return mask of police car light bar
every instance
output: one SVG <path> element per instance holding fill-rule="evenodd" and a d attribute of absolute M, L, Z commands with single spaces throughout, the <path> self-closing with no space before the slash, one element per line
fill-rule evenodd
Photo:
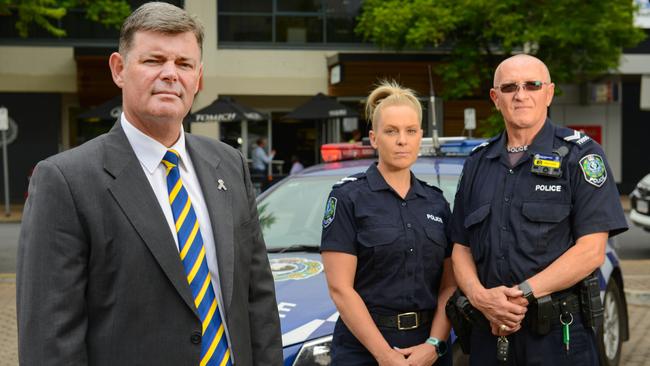
<path fill-rule="evenodd" d="M 439 137 L 440 149 L 442 155 L 451 156 L 468 156 L 475 147 L 487 140 L 483 139 L 469 139 L 464 136 L 460 136 L 456 137 Z M 436 151 L 433 145 L 433 139 L 429 137 L 430 138 L 423 138 L 421 143 L 419 156 L 436 156 Z"/>
<path fill-rule="evenodd" d="M 364 158 L 370 158 L 375 156 L 375 150 L 370 146 L 353 143 L 332 143 L 328 144 L 321 145 L 321 155 L 324 162 L 332 162 Z"/>

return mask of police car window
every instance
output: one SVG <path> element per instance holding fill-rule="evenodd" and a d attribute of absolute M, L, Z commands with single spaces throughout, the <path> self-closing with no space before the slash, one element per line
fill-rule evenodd
<path fill-rule="evenodd" d="M 258 208 L 263 235 L 268 249 L 274 249 L 285 248 L 296 245 L 319 246 L 321 237 L 323 215 L 327 198 L 332 186 L 344 176 L 322 176 L 320 177 L 308 177 L 292 178 L 288 181 L 279 183 L 278 187 L 258 203 Z M 417 178 L 441 188 L 447 200 L 452 206 L 458 180 L 458 176 L 441 175 L 438 179 L 437 175 L 417 174 Z"/>
<path fill-rule="evenodd" d="M 292 179 L 286 183 L 282 183 L 273 191 L 257 204 L 263 233 L 267 248 L 271 249 L 284 248 L 294 245 L 312 245 L 318 248 L 320 244 L 322 220 L 328 195 L 333 185 L 343 177 L 327 176 L 328 177 L 305 178 Z"/>

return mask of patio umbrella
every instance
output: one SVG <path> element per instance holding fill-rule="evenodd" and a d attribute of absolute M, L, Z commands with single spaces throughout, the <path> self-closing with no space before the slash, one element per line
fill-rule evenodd
<path fill-rule="evenodd" d="M 271 121 L 269 115 L 258 111 L 252 108 L 238 103 L 229 97 L 222 97 L 215 100 L 209 105 L 191 114 L 187 117 L 187 121 L 200 123 L 209 122 L 227 123 L 234 122 L 242 122 L 242 153 L 248 158 L 248 121 L 267 121 L 267 127 L 268 131 L 267 140 L 269 143 L 269 147 L 272 147 Z M 272 169 L 271 163 L 269 165 L 268 176 L 271 177 Z"/>
<path fill-rule="evenodd" d="M 283 118 L 287 119 L 308 120 L 323 120 L 335 118 L 358 117 L 358 113 L 354 110 L 338 102 L 333 98 L 327 96 L 321 93 L 320 92 L 304 104 L 298 107 Z"/>
<path fill-rule="evenodd" d="M 89 122 L 97 122 L 107 120 L 116 120 L 120 115 L 122 111 L 122 96 L 118 95 L 94 108 L 78 115 L 77 118 Z"/>
<path fill-rule="evenodd" d="M 284 119 L 303 120 L 309 120 L 314 121 L 314 127 L 317 132 L 320 128 L 321 132 L 317 142 L 314 148 L 314 161 L 319 161 L 319 148 L 321 144 L 328 142 L 338 142 L 338 138 L 332 139 L 328 138 L 328 125 L 340 126 L 339 119 L 356 119 L 359 115 L 356 111 L 338 102 L 333 98 L 319 93 L 308 101 L 283 117 Z M 340 133 L 333 133 L 337 135 Z"/>
<path fill-rule="evenodd" d="M 260 121 L 268 119 L 264 114 L 250 107 L 245 106 L 236 102 L 231 98 L 227 97 L 223 97 L 215 100 L 209 105 L 190 115 L 189 120 L 193 122 L 230 122 L 253 121 Z"/>

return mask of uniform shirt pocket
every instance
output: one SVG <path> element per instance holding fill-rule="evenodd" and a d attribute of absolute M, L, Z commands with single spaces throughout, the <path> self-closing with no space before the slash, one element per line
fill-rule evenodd
<path fill-rule="evenodd" d="M 357 235 L 357 240 L 360 245 L 358 249 L 358 258 L 359 262 L 367 262 L 374 270 L 381 271 L 388 271 L 393 269 L 399 267 L 402 262 L 403 252 L 399 245 L 400 230 L 393 228 L 373 228 L 359 231 Z"/>
<path fill-rule="evenodd" d="M 522 244 L 525 251 L 531 251 L 526 254 L 544 254 L 550 244 L 559 245 L 563 247 L 565 243 L 559 241 L 570 238 L 570 226 L 566 222 L 571 210 L 571 205 L 568 203 L 544 202 L 523 202 L 522 207 L 522 214 L 524 218 L 521 222 L 520 232 L 523 237 L 518 241 Z"/>
<path fill-rule="evenodd" d="M 488 239 L 489 233 L 489 226 L 487 221 L 491 210 L 490 203 L 487 203 L 477 208 L 466 216 L 464 222 L 464 226 L 467 231 L 468 243 L 462 243 L 470 246 L 473 258 L 477 261 L 481 260 L 484 256 L 485 251 L 489 243 Z"/>
<path fill-rule="evenodd" d="M 423 265 L 425 272 L 425 276 L 430 275 L 435 275 L 439 274 L 443 264 L 449 244 L 442 225 L 438 227 L 429 227 L 425 228 L 425 233 L 428 240 L 426 240 L 422 247 L 423 254 Z"/>

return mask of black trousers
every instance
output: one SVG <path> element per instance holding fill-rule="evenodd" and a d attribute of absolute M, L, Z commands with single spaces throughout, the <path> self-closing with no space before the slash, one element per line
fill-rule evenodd
<path fill-rule="evenodd" d="M 333 337 L 331 355 L 332 359 L 331 366 L 374 366 L 378 364 L 372 355 L 356 338 L 348 329 L 340 318 L 336 324 Z M 391 347 L 408 348 L 425 342 L 429 338 L 431 328 L 430 324 L 421 326 L 418 329 L 402 331 L 395 329 L 378 328 Z M 451 366 L 452 362 L 451 347 L 450 351 L 437 360 L 434 365 L 439 366 Z"/>
<path fill-rule="evenodd" d="M 591 329 L 585 328 L 579 314 L 573 314 L 574 320 L 570 327 L 570 335 L 569 350 L 567 354 L 563 340 L 562 327 L 558 319 L 552 326 L 551 332 L 544 336 L 537 335 L 531 331 L 527 321 L 522 322 L 522 329 L 507 337 L 509 341 L 509 359 L 508 366 L 598 366 L 599 362 L 597 354 L 595 337 Z M 501 366 L 496 357 L 496 349 L 497 337 L 491 334 L 490 330 L 474 328 L 472 332 L 471 343 L 470 366 Z"/>

